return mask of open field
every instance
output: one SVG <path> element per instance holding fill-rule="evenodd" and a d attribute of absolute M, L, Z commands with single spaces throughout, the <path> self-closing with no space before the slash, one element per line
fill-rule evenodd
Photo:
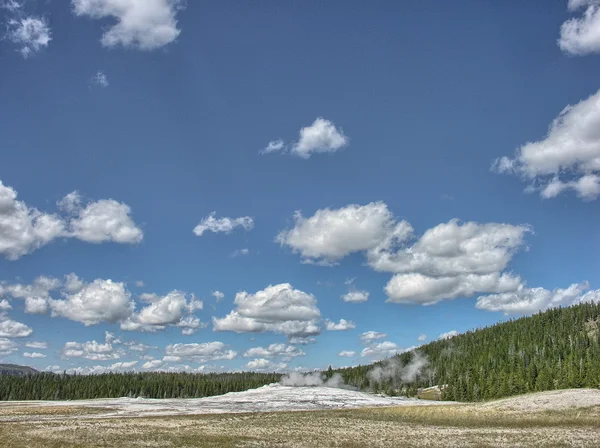
<path fill-rule="evenodd" d="M 76 402 L 57 406 L 22 403 L 5 403 L 0 408 L 0 447 L 210 447 L 485 447 L 489 446 L 554 447 L 600 447 L 600 390 L 574 390 L 541 393 L 480 404 L 452 404 L 444 406 L 407 403 L 401 406 L 386 406 L 343 409 L 300 411 L 158 415 L 115 419 L 112 408 L 81 406 Z M 300 388 L 306 396 L 310 388 Z"/>

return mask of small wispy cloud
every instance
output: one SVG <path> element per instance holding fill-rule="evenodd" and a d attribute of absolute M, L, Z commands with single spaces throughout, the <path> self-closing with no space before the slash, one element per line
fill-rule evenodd
<path fill-rule="evenodd" d="M 101 71 L 98 71 L 92 78 L 92 84 L 105 88 L 109 86 L 109 82 L 107 77 L 105 73 Z"/>

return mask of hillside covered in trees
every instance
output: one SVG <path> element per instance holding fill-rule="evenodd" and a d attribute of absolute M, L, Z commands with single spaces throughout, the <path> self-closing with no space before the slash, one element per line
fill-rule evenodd
<path fill-rule="evenodd" d="M 600 388 L 600 304 L 586 303 L 566 308 L 556 308 L 531 316 L 472 331 L 444 340 L 436 341 L 420 347 L 417 353 L 405 353 L 388 360 L 373 365 L 361 366 L 334 371 L 342 375 L 346 383 L 360 388 L 393 394 L 398 393 L 415 396 L 418 389 L 437 385 L 442 386 L 444 399 L 462 401 L 476 401 L 503 397 L 530 392 L 583 387 Z M 374 376 L 376 366 L 380 372 Z"/>
<path fill-rule="evenodd" d="M 154 372 L 144 373 L 108 373 L 97 375 L 70 375 L 47 373 L 42 373 L 26 376 L 3 376 L 0 380 L 0 400 L 57 400 L 132 397 L 161 398 L 197 398 L 222 394 L 255 388 L 280 381 L 280 374 L 244 372 L 240 373 L 223 373 L 201 374 Z"/>
<path fill-rule="evenodd" d="M 567 308 L 557 308 L 535 315 L 468 332 L 448 339 L 431 342 L 410 353 L 405 353 L 374 364 L 336 370 L 330 369 L 323 373 L 323 378 L 330 378 L 338 372 L 347 385 L 368 391 L 415 396 L 420 389 L 438 385 L 442 387 L 444 400 L 477 401 L 530 392 L 557 389 L 587 387 L 600 388 L 600 304 L 587 303 Z M 0 381 L 0 400 L 47 400 L 131 397 L 166 398 L 190 398 L 216 395 L 253 388 L 280 381 L 281 374 L 248 372 L 203 374 L 149 372 L 145 373 L 109 373 L 89 376 L 40 373 L 22 376 L 3 375 Z"/>

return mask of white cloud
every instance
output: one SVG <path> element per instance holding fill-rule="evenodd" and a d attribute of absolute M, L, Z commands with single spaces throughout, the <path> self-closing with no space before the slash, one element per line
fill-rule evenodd
<path fill-rule="evenodd" d="M 333 153 L 340 150 L 348 144 L 349 140 L 341 129 L 337 129 L 333 122 L 323 118 L 319 117 L 309 126 L 301 128 L 298 141 L 287 147 L 283 140 L 276 140 L 272 141 L 262 150 L 258 152 L 262 154 L 267 154 L 280 151 L 288 152 L 299 157 L 307 159 L 313 154 Z"/>
<path fill-rule="evenodd" d="M 332 153 L 339 150 L 348 144 L 348 139 L 344 134 L 342 130 L 338 130 L 332 122 L 319 116 L 310 126 L 304 127 L 300 130 L 300 137 L 297 143 L 294 144 L 291 150 L 291 153 L 303 158 L 308 158 L 314 153 Z"/>
<path fill-rule="evenodd" d="M 94 340 L 82 343 L 74 342 L 66 342 L 62 350 L 62 356 L 67 359 L 74 358 L 82 358 L 97 361 L 103 361 L 119 359 L 126 354 L 123 349 L 113 347 L 113 344 L 107 341 L 104 343 L 99 343 Z"/>
<path fill-rule="evenodd" d="M 161 366 L 163 363 L 163 361 L 159 360 L 152 360 L 144 363 L 142 366 L 143 369 L 154 369 Z"/>
<path fill-rule="evenodd" d="M 226 217 L 220 218 L 215 218 L 216 212 L 213 211 L 208 217 L 202 219 L 202 221 L 194 228 L 193 232 L 198 236 L 202 236 L 206 231 L 210 231 L 214 233 L 223 233 L 230 234 L 235 228 L 240 227 L 244 228 L 247 231 L 251 230 L 254 226 L 254 222 L 251 217 L 247 216 L 236 218 L 230 218 Z"/>
<path fill-rule="evenodd" d="M 99 71 L 93 76 L 92 81 L 92 83 L 98 86 L 105 88 L 109 86 L 109 83 L 108 78 L 105 73 L 101 72 L 103 71 Z"/>
<path fill-rule="evenodd" d="M 278 139 L 278 140 L 270 141 L 266 147 L 260 151 L 258 152 L 261 154 L 268 154 L 274 152 L 281 151 L 285 146 L 284 140 Z"/>
<path fill-rule="evenodd" d="M 423 342 L 427 340 L 428 338 L 429 337 L 425 334 L 420 334 L 417 339 L 418 339 L 419 342 Z"/>
<path fill-rule="evenodd" d="M 4 299 L 0 301 L 0 311 L 7 311 L 12 309 L 12 307 L 9 302 L 5 299 Z"/>
<path fill-rule="evenodd" d="M 479 297 L 477 300 L 476 308 L 492 311 L 501 311 L 507 314 L 529 314 L 555 307 L 562 306 L 568 306 L 580 303 L 600 301 L 600 290 L 589 290 L 589 285 L 586 281 L 585 283 L 573 284 L 566 289 L 558 288 L 552 290 L 548 290 L 540 287 L 536 288 L 531 288 L 521 287 L 516 291 L 508 293 L 487 295 Z"/>
<path fill-rule="evenodd" d="M 52 38 L 49 24 L 45 18 L 32 16 L 22 17 L 15 16 L 8 20 L 8 29 L 7 38 L 17 46 L 20 53 L 26 58 L 34 54 L 47 47 Z"/>
<path fill-rule="evenodd" d="M 238 257 L 239 256 L 245 256 L 249 254 L 249 249 L 245 248 L 237 250 L 236 250 L 231 253 L 231 257 L 234 258 Z"/>
<path fill-rule="evenodd" d="M 369 342 L 387 337 L 387 333 L 372 331 L 368 331 L 366 332 L 365 332 L 360 335 L 360 339 L 363 341 Z"/>
<path fill-rule="evenodd" d="M 111 199 L 105 199 L 90 203 L 83 207 L 75 207 L 72 212 L 75 214 L 70 223 L 71 231 L 71 236 L 90 243 L 99 243 L 109 241 L 125 244 L 133 244 L 141 242 L 143 238 L 143 233 L 141 229 L 137 227 L 135 223 L 130 216 L 131 210 L 129 206 Z"/>
<path fill-rule="evenodd" d="M 174 41 L 179 36 L 180 31 L 177 27 L 176 13 L 184 6 L 180 0 L 71 0 L 76 16 L 85 16 L 95 19 L 113 18 L 117 22 L 106 29 L 101 39 L 102 45 L 110 48 L 119 46 L 143 50 L 153 50 L 164 46 Z"/>
<path fill-rule="evenodd" d="M 596 0 L 569 0 L 568 6 L 570 11 L 575 11 L 585 7 L 585 11 L 581 17 L 576 18 L 572 18 L 563 23 L 560 30 L 560 37 L 558 41 L 559 47 L 565 52 L 572 55 L 582 55 L 600 52 L 600 3 Z"/>
<path fill-rule="evenodd" d="M 143 281 L 139 280 L 138 281 L 134 281 L 136 282 L 134 283 L 136 287 L 141 288 L 145 286 Z"/>
<path fill-rule="evenodd" d="M 47 244 L 65 233 L 65 223 L 56 215 L 43 213 L 34 208 L 28 207 L 24 202 L 16 200 L 18 194 L 13 188 L 5 186 L 0 180 L 0 254 L 11 260 L 15 260 Z"/>
<path fill-rule="evenodd" d="M 354 204 L 338 209 L 320 209 L 311 217 L 305 219 L 299 211 L 294 216 L 295 224 L 292 229 L 281 232 L 277 237 L 277 242 L 290 247 L 295 252 L 299 252 L 306 262 L 314 262 L 322 264 L 331 264 L 352 253 L 373 250 L 388 240 L 403 241 L 413 233 L 410 225 L 404 221 L 397 223 L 394 217 L 384 202 L 374 202 L 363 206 Z"/>
<path fill-rule="evenodd" d="M 44 341 L 30 341 L 25 343 L 25 347 L 36 349 L 47 349 L 48 347 L 48 343 Z"/>
<path fill-rule="evenodd" d="M 532 183 L 526 191 L 539 191 L 543 198 L 552 198 L 567 190 L 572 190 L 583 200 L 595 200 L 600 194 L 600 134 L 597 130 L 600 126 L 600 90 L 598 92 L 574 105 L 567 106 L 552 123 L 545 138 L 541 140 L 528 143 L 518 148 L 514 158 L 502 157 L 494 162 L 493 169 L 501 173 L 516 174 Z"/>
<path fill-rule="evenodd" d="M 15 321 L 11 319 L 4 313 L 0 313 L 0 337 L 3 338 L 7 337 L 12 338 L 26 337 L 32 334 L 33 330 L 25 324 Z"/>
<path fill-rule="evenodd" d="M 452 338 L 458 335 L 459 334 L 458 331 L 454 330 L 452 330 L 441 334 L 438 336 L 438 340 L 444 340 Z"/>
<path fill-rule="evenodd" d="M 252 294 L 243 291 L 237 293 L 234 301 L 236 308 L 223 318 L 213 317 L 213 330 L 218 331 L 233 331 L 238 333 L 247 332 L 263 332 L 267 331 L 284 334 L 290 337 L 297 336 L 309 336 L 319 334 L 320 330 L 318 323 L 320 316 L 316 298 L 310 294 L 295 289 L 288 283 L 267 286 L 269 287 Z"/>
<path fill-rule="evenodd" d="M 268 370 L 269 371 L 279 371 L 283 370 L 287 368 L 287 363 L 274 363 L 268 359 L 260 358 L 259 359 L 255 359 L 247 363 L 246 367 L 251 370 L 264 371 Z"/>
<path fill-rule="evenodd" d="M 13 341 L 9 339 L 5 338 L 0 338 L 0 355 L 9 355 L 13 353 L 18 350 L 18 345 Z"/>
<path fill-rule="evenodd" d="M 312 344 L 316 343 L 316 339 L 312 337 L 292 336 L 293 337 L 289 337 L 289 342 L 290 344 L 301 345 L 305 345 Z"/>
<path fill-rule="evenodd" d="M 352 290 L 347 293 L 341 296 L 342 300 L 346 302 L 355 303 L 359 303 L 368 301 L 369 297 L 369 292 L 362 290 Z"/>
<path fill-rule="evenodd" d="M 524 235 L 531 231 L 529 227 L 495 223 L 480 224 L 473 222 L 462 223 L 455 219 L 427 230 L 419 239 L 408 245 L 414 239 L 412 226 L 405 221 L 397 221 L 383 202 L 376 202 L 365 206 L 351 205 L 335 210 L 326 209 L 318 210 L 311 218 L 305 218 L 297 211 L 294 227 L 279 234 L 277 241 L 300 253 L 304 262 L 331 264 L 354 252 L 365 252 L 370 266 L 377 271 L 396 273 L 385 288 L 389 302 L 429 304 L 444 300 L 471 296 L 478 292 L 496 293 L 514 290 L 522 283 L 520 278 L 503 272 L 514 255 L 524 245 Z"/>
<path fill-rule="evenodd" d="M 135 243 L 141 241 L 143 235 L 140 229 L 136 227 L 130 216 L 130 210 L 128 206 L 110 199 L 90 203 L 84 208 L 80 206 L 81 199 L 78 193 L 73 192 L 58 202 L 59 208 L 72 216 L 66 217 L 41 212 L 35 208 L 30 207 L 22 201 L 17 201 L 17 193 L 13 188 L 5 186 L 0 180 L 0 254 L 11 260 L 15 260 L 45 245 L 58 238 L 77 238 L 83 241 L 98 243 L 106 241 L 113 241 L 119 243 Z"/>
<path fill-rule="evenodd" d="M 128 342 L 123 342 L 123 345 L 127 347 L 129 350 L 137 352 L 145 352 L 149 350 L 156 350 L 159 348 L 156 346 L 152 346 L 142 343 L 134 341 L 126 341 Z M 107 337 L 107 342 L 110 342 L 108 338 Z"/>
<path fill-rule="evenodd" d="M 345 331 L 356 328 L 356 324 L 354 322 L 345 320 L 346 319 L 342 319 L 337 323 L 336 323 L 328 319 L 325 322 L 327 331 Z"/>
<path fill-rule="evenodd" d="M 304 356 L 305 352 L 292 345 L 287 345 L 282 343 L 270 344 L 267 348 L 261 347 L 254 347 L 247 350 L 243 355 L 245 357 L 256 357 L 269 358 L 278 356 L 282 356 L 286 359 L 290 359 L 294 357 L 300 356 Z"/>
<path fill-rule="evenodd" d="M 444 300 L 454 299 L 460 297 L 468 297 L 480 292 L 502 292 L 513 291 L 521 285 L 521 279 L 507 274 L 500 274 L 496 273 L 480 275 L 474 274 L 445 277 L 430 277 L 417 273 L 397 274 L 386 284 L 385 291 L 388 296 L 387 302 L 429 305 Z"/>
<path fill-rule="evenodd" d="M 184 344 L 180 343 L 167 345 L 165 351 L 166 355 L 162 360 L 169 361 L 174 361 L 185 360 L 202 363 L 214 360 L 232 360 L 237 356 L 237 352 L 226 348 L 225 344 L 216 340 L 215 342 L 198 343 Z"/>
<path fill-rule="evenodd" d="M 52 277 L 41 276 L 36 278 L 31 285 L 15 284 L 9 284 L 4 286 L 5 293 L 10 295 L 15 299 L 21 299 L 25 301 L 25 312 L 31 314 L 44 314 L 48 311 L 49 303 L 51 296 L 51 292 L 60 286 L 60 281 Z"/>
<path fill-rule="evenodd" d="M 173 325 L 190 329 L 195 329 L 200 328 L 201 324 L 199 319 L 185 317 L 186 314 L 190 314 L 197 310 L 202 309 L 203 304 L 192 295 L 187 298 L 185 293 L 175 290 L 163 297 L 147 294 L 144 295 L 144 301 L 150 301 L 149 305 L 141 309 L 138 313 L 134 313 L 121 323 L 121 329 L 132 331 L 139 330 L 152 332 L 165 329 L 166 326 Z"/>
<path fill-rule="evenodd" d="M 338 356 L 343 357 L 353 357 L 357 354 L 356 353 L 355 351 L 342 351 L 338 353 Z"/>
<path fill-rule="evenodd" d="M 134 305 L 130 293 L 126 289 L 124 284 L 110 280 L 97 279 L 86 285 L 79 291 L 73 294 L 65 293 L 65 300 L 59 300 L 51 299 L 49 303 L 52 311 L 52 316 L 60 316 L 82 323 L 87 326 L 105 322 L 114 323 L 126 319 L 133 313 Z"/>
<path fill-rule="evenodd" d="M 361 356 L 370 358 L 374 360 L 378 360 L 390 357 L 403 352 L 407 349 L 403 349 L 392 342 L 388 341 L 384 341 L 384 342 L 373 344 L 366 347 L 361 351 Z"/>
<path fill-rule="evenodd" d="M 66 371 L 67 374 L 71 375 L 75 374 L 80 375 L 94 375 L 101 374 L 109 372 L 121 371 L 125 371 L 130 369 L 137 365 L 138 361 L 131 361 L 129 362 L 117 362 L 109 366 L 102 366 L 80 367 L 68 369 Z M 51 367 L 59 367 L 57 366 L 48 366 Z"/>
<path fill-rule="evenodd" d="M 46 356 L 45 354 L 36 352 L 24 352 L 23 355 L 23 357 L 30 358 L 45 358 Z"/>
<path fill-rule="evenodd" d="M 216 302 L 220 302 L 224 297 L 225 295 L 221 291 L 215 290 L 217 291 L 212 291 L 211 294 L 216 300 Z"/>

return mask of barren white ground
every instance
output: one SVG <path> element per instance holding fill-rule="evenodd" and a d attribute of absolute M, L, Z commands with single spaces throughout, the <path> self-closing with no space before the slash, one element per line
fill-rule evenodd
<path fill-rule="evenodd" d="M 93 408 L 102 408 L 105 412 L 95 413 L 87 416 L 96 418 L 109 417 L 128 417 L 141 416 L 230 413 L 288 411 L 342 409 L 368 407 L 415 405 L 439 405 L 452 404 L 447 402 L 412 399 L 400 397 L 389 397 L 330 387 L 293 387 L 273 384 L 242 392 L 234 392 L 223 395 L 196 399 L 157 399 L 129 398 L 59 401 L 16 401 L 0 403 L 0 413 L 3 407 L 26 406 L 34 407 L 47 406 L 51 407 L 70 406 Z M 0 417 L 0 421 L 13 420 L 9 417 Z"/>

